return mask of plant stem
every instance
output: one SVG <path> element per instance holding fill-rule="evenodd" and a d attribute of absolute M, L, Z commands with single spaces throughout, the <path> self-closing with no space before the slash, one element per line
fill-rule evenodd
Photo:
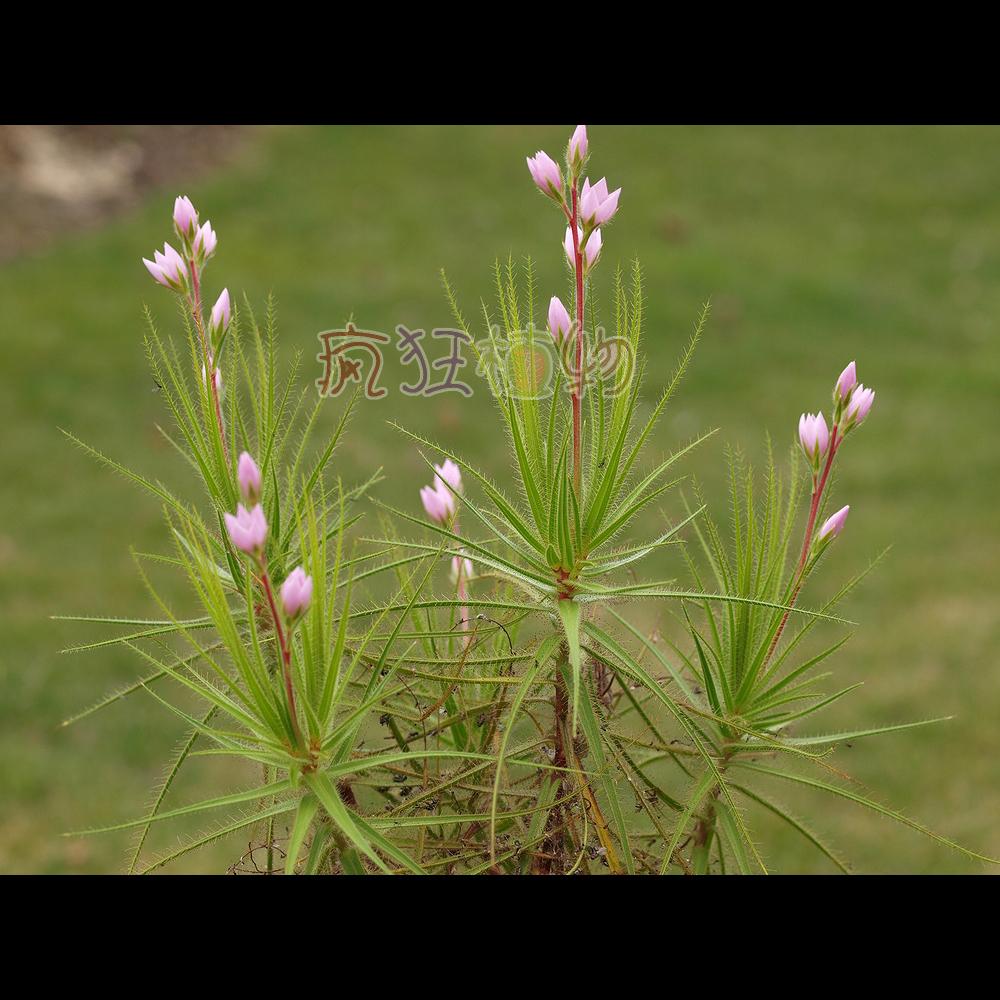
<path fill-rule="evenodd" d="M 721 793 L 721 782 L 713 790 L 695 828 L 692 856 L 692 866 L 696 874 L 707 874 L 710 857 L 711 842 L 715 832 L 716 814 L 715 804 Z M 724 753 L 718 767 L 720 778 L 724 778 L 727 766 L 733 751 L 729 750 Z"/>
<path fill-rule="evenodd" d="M 812 542 L 812 538 L 821 498 L 826 485 L 836 452 L 843 439 L 837 440 L 838 426 L 834 424 L 832 430 L 826 461 L 819 479 L 814 478 L 814 483 L 809 513 L 801 552 L 796 572 L 796 581 L 789 605 L 782 618 L 777 631 L 769 647 L 761 668 L 765 668 L 774 653 L 804 582 L 804 575 Z"/>
<path fill-rule="evenodd" d="M 290 646 L 281 623 L 281 617 L 277 607 L 272 586 L 266 566 L 262 560 L 261 567 L 261 581 L 267 597 L 280 647 L 286 696 L 293 730 L 297 743 L 302 744 L 302 735 L 298 724 L 296 704 L 291 673 L 291 653 Z"/>
<path fill-rule="evenodd" d="M 556 665 L 554 682 L 555 686 L 553 737 L 554 748 L 553 765 L 557 768 L 567 768 L 565 737 L 569 715 L 569 704 L 565 684 L 562 676 L 561 663 L 568 661 L 568 650 L 564 642 L 560 655 L 560 662 Z M 559 803 L 551 809 L 547 823 L 547 835 L 543 843 L 543 857 L 539 860 L 536 870 L 539 874 L 562 874 L 563 867 L 564 844 L 565 840 L 563 806 Z M 557 786 L 554 798 L 558 802 L 564 797 L 564 771 L 556 771 Z"/>
<path fill-rule="evenodd" d="M 576 181 L 574 176 L 571 195 L 572 209 L 570 224 L 574 253 L 574 264 L 576 288 L 576 383 L 572 393 L 574 481 L 578 502 L 582 504 L 581 488 L 582 476 L 581 414 L 583 389 L 583 339 L 584 303 L 583 259 L 580 244 L 580 235 L 578 225 L 578 197 Z"/>
<path fill-rule="evenodd" d="M 224 456 L 228 466 L 229 460 L 228 450 L 215 374 L 215 361 L 208 348 L 208 341 L 203 321 L 200 282 L 196 261 L 192 258 L 189 262 L 189 270 L 191 275 L 193 294 L 188 300 L 203 349 L 205 377 L 212 398 Z"/>

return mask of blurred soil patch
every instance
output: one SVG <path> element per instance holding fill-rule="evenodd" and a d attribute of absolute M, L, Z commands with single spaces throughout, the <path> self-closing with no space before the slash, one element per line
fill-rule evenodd
<path fill-rule="evenodd" d="M 163 186 L 174 180 L 190 182 L 191 178 L 228 162 L 243 145 L 252 129 L 246 126 L 170 125 L 0 125 L 0 224 L 0 262 L 39 249 L 68 232 L 93 227 L 137 204 L 148 189 Z"/>

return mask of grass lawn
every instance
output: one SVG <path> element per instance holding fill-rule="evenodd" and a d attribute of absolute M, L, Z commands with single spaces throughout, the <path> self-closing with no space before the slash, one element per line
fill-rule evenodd
<path fill-rule="evenodd" d="M 650 460 L 711 426 L 721 430 L 685 464 L 721 505 L 726 441 L 759 459 L 767 431 L 784 448 L 802 411 L 828 405 L 833 380 L 850 358 L 878 394 L 873 416 L 843 451 L 835 497 L 853 508 L 847 529 L 826 562 L 814 600 L 891 544 L 887 559 L 842 608 L 861 628 L 833 661 L 838 688 L 863 679 L 866 685 L 829 711 L 830 729 L 955 714 L 949 724 L 855 743 L 833 759 L 886 802 L 971 847 L 1000 856 L 1000 667 L 1000 520 L 996 504 L 1000 386 L 1000 130 L 975 128 L 593 128 L 594 167 L 624 189 L 619 216 L 606 235 L 597 295 L 605 302 L 614 264 L 638 255 L 646 277 L 650 400 L 665 383 L 703 301 L 714 303 L 707 336 L 650 452 Z M 83 626 L 48 621 L 56 613 L 152 614 L 128 551 L 164 547 L 161 513 L 154 502 L 77 451 L 58 431 L 62 427 L 146 474 L 184 487 L 189 472 L 154 429 L 166 418 L 144 362 L 142 305 L 149 302 L 163 330 L 179 330 L 171 296 L 151 282 L 139 261 L 167 236 L 174 193 L 186 191 L 220 233 L 218 256 L 208 270 L 209 302 L 223 285 L 259 304 L 273 290 L 286 353 L 302 350 L 307 378 L 318 377 L 316 333 L 352 318 L 365 329 L 434 328 L 450 321 L 437 270 L 444 266 L 470 315 L 490 289 L 490 266 L 497 253 L 537 258 L 540 296 L 566 292 L 560 216 L 535 193 L 523 159 L 540 147 L 558 154 L 569 128 L 322 128 L 261 131 L 234 168 L 152 196 L 137 213 L 0 267 L 0 414 L 3 484 L 0 493 L 0 871 L 120 871 L 130 842 L 127 835 L 67 840 L 61 832 L 138 816 L 182 728 L 143 693 L 67 729 L 59 722 L 137 675 L 136 661 L 124 650 L 61 656 L 61 647 L 101 637 Z M 394 363 L 384 377 L 388 397 L 360 405 L 337 467 L 352 482 L 384 465 L 378 496 L 416 511 L 425 466 L 386 421 L 391 417 L 464 453 L 501 478 L 507 454 L 482 383 L 473 398 L 408 399 L 396 387 L 415 373 Z M 932 842 L 850 805 L 775 790 L 866 871 L 944 872 L 982 870 Z M 779 872 L 827 871 L 819 854 L 761 819 L 763 853 Z M 187 773 L 176 799 L 187 801 L 242 783 L 245 777 L 203 757 Z M 220 870 L 243 850 L 231 841 L 184 860 L 183 871 Z M 658 575 L 684 572 L 674 553 L 662 557 Z M 643 609 L 648 626 L 662 624 L 663 608 Z M 158 835 L 159 847 L 175 842 L 179 826 Z M 331 400 L 325 420 L 333 427 L 342 405 Z"/>

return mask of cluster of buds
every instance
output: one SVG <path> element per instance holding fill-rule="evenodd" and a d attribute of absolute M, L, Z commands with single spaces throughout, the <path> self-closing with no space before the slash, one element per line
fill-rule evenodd
<path fill-rule="evenodd" d="M 814 473 L 818 473 L 823 459 L 831 449 L 835 450 L 848 433 L 863 422 L 872 408 L 875 396 L 874 391 L 857 382 L 856 362 L 852 361 L 845 368 L 837 380 L 833 393 L 834 409 L 832 419 L 833 433 L 828 428 L 825 416 L 821 413 L 813 414 L 803 413 L 799 422 L 799 438 L 802 447 L 813 468 Z"/>
<path fill-rule="evenodd" d="M 224 519 L 229 538 L 236 549 L 252 557 L 257 563 L 259 568 L 264 569 L 264 550 L 269 528 L 260 502 L 262 491 L 262 477 L 260 469 L 250 454 L 245 451 L 239 457 L 237 465 L 237 480 L 242 500 L 238 505 L 236 514 L 224 513 Z M 289 624 L 293 624 L 305 613 L 311 602 L 313 583 L 311 576 L 306 575 L 302 568 L 298 567 L 289 574 L 281 588 L 281 601 L 283 612 Z"/>
<path fill-rule="evenodd" d="M 421 487 L 420 496 L 424 509 L 431 520 L 443 525 L 449 525 L 452 531 L 459 532 L 456 496 L 464 492 L 460 468 L 454 461 L 447 459 L 442 464 L 434 466 L 435 475 L 433 485 Z M 472 561 L 463 555 L 453 555 L 450 565 L 451 582 L 457 587 L 459 598 L 464 600 L 467 582 L 474 577 L 474 567 Z M 467 609 L 462 609 L 463 620 L 467 615 Z"/>
<path fill-rule="evenodd" d="M 192 261 L 199 268 L 213 255 L 217 245 L 217 237 L 208 220 L 200 227 L 197 211 L 187 196 L 178 196 L 175 201 L 173 219 L 175 231 L 181 242 L 183 255 L 166 242 L 162 253 L 155 251 L 153 261 L 143 258 L 143 262 L 151 275 L 157 282 L 178 292 L 187 292 L 190 278 L 187 261 Z"/>
<path fill-rule="evenodd" d="M 451 520 L 456 512 L 456 495 L 462 492 L 462 481 L 460 469 L 456 463 L 449 459 L 441 465 L 434 465 L 435 475 L 433 485 L 420 488 L 420 497 L 425 510 L 429 517 L 436 522 L 443 524 Z"/>
<path fill-rule="evenodd" d="M 578 246 L 584 273 L 596 264 L 603 246 L 600 227 L 611 221 L 617 211 L 621 188 L 609 193 L 606 177 L 593 184 L 586 177 L 580 190 L 577 186 L 589 156 L 589 146 L 586 125 L 578 125 L 569 141 L 566 153 L 566 165 L 568 181 L 568 195 L 561 168 L 548 154 L 541 150 L 527 160 L 528 169 L 537 187 L 562 209 L 569 224 L 566 230 L 563 245 L 571 268 L 575 269 Z"/>
<path fill-rule="evenodd" d="M 863 421 L 873 406 L 875 391 L 857 382 L 856 364 L 853 360 L 844 370 L 839 378 L 834 391 L 834 424 L 842 427 L 842 437 Z"/>
<path fill-rule="evenodd" d="M 547 153 L 540 151 L 527 159 L 529 171 L 538 188 L 561 207 L 568 223 L 562 245 L 571 270 L 576 271 L 578 259 L 583 276 L 599 261 L 603 243 L 601 227 L 609 223 L 617 212 L 621 188 L 609 193 L 606 177 L 592 185 L 587 177 L 578 191 L 578 183 L 588 158 L 589 147 L 586 125 L 578 125 L 567 146 L 566 165 L 569 181 L 569 195 L 565 188 L 561 169 Z M 558 296 L 553 296 L 549 306 L 548 327 L 555 340 L 560 344 L 573 328 L 570 313 Z"/>
<path fill-rule="evenodd" d="M 863 422 L 874 404 L 875 392 L 857 381 L 856 361 L 851 361 L 840 374 L 833 391 L 834 406 L 831 430 L 823 413 L 803 413 L 799 421 L 799 442 L 813 470 L 813 501 L 814 509 L 818 504 L 836 453 L 846 436 Z M 834 539 L 844 527 L 850 508 L 845 506 L 826 520 L 816 535 L 816 544 L 821 547 Z"/>
<path fill-rule="evenodd" d="M 225 513 L 224 518 L 229 537 L 236 549 L 255 558 L 259 563 L 263 558 L 264 547 L 268 533 L 268 525 L 260 502 L 262 482 L 260 469 L 249 453 L 244 451 L 239 458 L 237 468 L 237 479 L 243 502 L 239 504 L 235 515 Z"/>
<path fill-rule="evenodd" d="M 174 202 L 173 224 L 181 245 L 180 253 L 168 243 L 164 243 L 163 252 L 155 251 L 153 261 L 143 257 L 143 262 L 153 279 L 163 286 L 186 296 L 200 328 L 201 314 L 200 272 L 209 258 L 215 253 L 218 240 L 209 220 L 199 225 L 198 213 L 188 196 L 178 196 Z M 210 329 L 210 343 L 205 346 L 217 391 L 221 391 L 221 376 L 214 362 L 212 345 L 218 345 L 231 320 L 231 304 L 228 290 L 224 288 L 211 310 Z M 203 365 L 203 382 L 207 380 Z"/>

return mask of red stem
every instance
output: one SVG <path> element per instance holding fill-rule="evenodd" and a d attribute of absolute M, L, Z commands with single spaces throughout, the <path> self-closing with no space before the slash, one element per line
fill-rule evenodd
<path fill-rule="evenodd" d="M 812 538 L 820 502 L 839 443 L 837 439 L 838 426 L 833 425 L 827 458 L 818 482 L 814 479 L 814 488 L 800 557 L 796 572 L 796 581 L 789 605 L 783 616 L 778 629 L 769 647 L 761 669 L 767 666 L 777 646 L 804 581 L 804 572 L 812 542 Z"/>
<path fill-rule="evenodd" d="M 189 302 L 203 348 L 205 375 L 212 397 L 225 460 L 228 465 L 229 457 L 221 409 L 215 377 L 215 362 L 208 349 L 208 342 L 203 322 L 200 283 L 196 261 L 192 258 L 189 263 L 189 268 L 192 279 L 193 295 Z"/>
<path fill-rule="evenodd" d="M 573 420 L 573 440 L 574 482 L 577 494 L 578 502 L 582 502 L 581 491 L 582 472 L 581 411 L 583 388 L 583 336 L 584 302 L 583 263 L 578 226 L 578 202 L 576 182 L 574 177 L 572 188 L 572 211 L 570 223 L 573 244 L 576 287 L 576 385 L 572 394 Z"/>
<path fill-rule="evenodd" d="M 293 728 L 297 741 L 301 743 L 301 732 L 298 724 L 296 704 L 291 673 L 291 650 L 286 638 L 267 569 L 262 562 L 261 567 L 261 581 L 267 597 L 281 651 L 283 672 L 286 695 Z"/>

